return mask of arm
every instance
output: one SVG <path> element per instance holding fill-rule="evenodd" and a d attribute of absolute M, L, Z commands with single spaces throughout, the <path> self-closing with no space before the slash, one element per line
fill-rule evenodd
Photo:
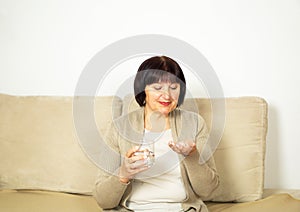
<path fill-rule="evenodd" d="M 98 178 L 96 182 L 95 188 L 93 194 L 100 207 L 104 209 L 114 208 L 118 206 L 121 200 L 123 195 L 126 190 L 129 183 L 124 183 L 120 182 L 118 175 L 118 168 L 121 163 L 121 157 L 118 142 L 118 135 L 112 122 L 108 130 L 105 134 L 104 139 L 104 143 L 108 148 L 109 151 L 102 151 L 100 157 L 101 162 L 105 161 L 105 167 L 101 167 L 99 170 Z M 114 154 L 111 158 L 109 153 Z M 109 160 L 113 157 L 114 159 Z M 111 167 L 115 167 L 111 169 Z"/>
<path fill-rule="evenodd" d="M 217 187 L 219 183 L 219 177 L 216 168 L 214 160 L 213 155 L 204 163 L 200 163 L 200 154 L 203 148 L 207 148 L 203 151 L 210 151 L 209 145 L 205 145 L 208 139 L 208 131 L 205 122 L 202 117 L 198 117 L 198 123 L 197 132 L 195 140 L 196 146 L 196 151 L 190 153 L 183 161 L 185 165 L 190 182 L 193 189 L 201 198 L 205 197 L 211 194 Z"/>
<path fill-rule="evenodd" d="M 102 209 L 109 209 L 114 208 L 118 206 L 128 186 L 129 186 L 130 182 L 126 183 L 122 183 L 119 179 L 119 177 L 111 174 L 108 174 L 102 171 L 100 171 L 97 182 L 96 183 L 95 189 L 93 194 L 97 202 Z"/>
<path fill-rule="evenodd" d="M 105 145 L 107 145 L 102 147 L 108 147 L 104 152 L 102 148 L 102 153 L 100 157 L 100 160 L 102 164 L 96 184 L 94 192 L 94 196 L 98 203 L 100 207 L 104 209 L 108 209 L 117 207 L 120 203 L 127 189 L 130 184 L 130 181 L 136 174 L 149 168 L 146 164 L 146 158 L 142 155 L 137 155 L 133 154 L 139 149 L 137 146 L 132 147 L 128 146 L 127 152 L 122 154 L 125 154 L 124 159 L 121 159 L 122 155 L 121 152 L 125 150 L 127 147 L 121 150 L 118 142 L 125 143 L 127 142 L 121 138 L 112 124 L 105 136 Z"/>

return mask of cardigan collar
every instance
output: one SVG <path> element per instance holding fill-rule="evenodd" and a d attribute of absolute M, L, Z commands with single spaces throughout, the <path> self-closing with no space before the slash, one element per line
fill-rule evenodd
<path fill-rule="evenodd" d="M 127 114 L 123 116 L 122 117 L 123 121 L 119 123 L 123 123 L 121 124 L 123 125 L 118 127 L 124 127 L 124 121 L 126 122 L 126 126 L 130 126 L 131 129 L 125 129 L 126 133 L 128 133 L 127 138 L 128 136 L 129 140 L 136 142 L 134 143 L 138 143 L 143 140 L 144 132 L 144 128 L 145 109 L 146 108 L 142 107 L 138 109 Z M 182 126 L 181 124 L 180 109 L 176 108 L 176 109 L 170 112 L 169 114 L 169 118 L 170 126 L 173 138 L 175 142 L 178 140 L 178 135 L 180 132 Z"/>

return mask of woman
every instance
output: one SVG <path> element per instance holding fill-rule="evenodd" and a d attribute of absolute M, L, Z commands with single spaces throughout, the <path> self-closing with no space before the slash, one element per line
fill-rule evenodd
<path fill-rule="evenodd" d="M 201 199 L 208 196 L 217 187 L 219 182 L 214 161 L 212 157 L 204 164 L 199 163 L 201 150 L 208 138 L 208 132 L 204 120 L 197 114 L 177 108 L 183 103 L 186 90 L 185 76 L 177 62 L 167 56 L 156 56 L 148 59 L 141 64 L 135 78 L 134 85 L 135 99 L 141 107 L 137 110 L 129 113 L 115 120 L 105 139 L 108 146 L 120 155 L 119 159 L 111 159 L 108 166 L 113 167 L 110 171 L 101 171 L 95 190 L 94 195 L 101 208 L 114 210 L 152 211 L 208 211 Z M 155 164 L 149 163 L 149 155 L 140 153 L 142 144 L 150 137 L 154 144 Z"/>

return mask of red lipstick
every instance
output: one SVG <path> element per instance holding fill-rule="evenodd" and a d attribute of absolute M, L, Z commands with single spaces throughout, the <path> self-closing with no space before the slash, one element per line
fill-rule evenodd
<path fill-rule="evenodd" d="M 164 106 L 168 106 L 172 103 L 170 102 L 158 102 L 162 105 Z"/>

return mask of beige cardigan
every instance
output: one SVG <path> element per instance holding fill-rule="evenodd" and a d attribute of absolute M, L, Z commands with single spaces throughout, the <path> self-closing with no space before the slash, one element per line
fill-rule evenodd
<path fill-rule="evenodd" d="M 103 168 L 107 171 L 100 169 L 94 192 L 94 196 L 101 208 L 106 209 L 110 209 L 120 211 L 126 211 L 130 210 L 126 207 L 126 203 L 131 191 L 131 183 L 125 184 L 120 182 L 117 174 L 123 157 L 130 148 L 138 144 L 142 141 L 144 128 L 144 107 L 139 109 L 121 117 L 115 120 L 112 124 L 104 139 L 105 143 L 114 151 L 106 151 L 100 156 L 100 160 L 104 160 L 103 164 L 108 164 Z M 198 114 L 178 109 L 176 109 L 170 113 L 170 125 L 174 141 L 182 141 L 193 138 L 196 143 L 197 150 L 185 158 L 181 154 L 179 156 L 182 161 L 180 165 L 181 169 L 182 177 L 185 187 L 187 195 L 186 201 L 182 202 L 182 208 L 186 210 L 192 207 L 199 211 L 203 212 L 208 211 L 201 199 L 209 195 L 218 186 L 219 180 L 213 157 L 212 157 L 205 163 L 199 163 L 200 150 L 202 150 L 208 139 L 208 132 L 204 120 Z"/>

